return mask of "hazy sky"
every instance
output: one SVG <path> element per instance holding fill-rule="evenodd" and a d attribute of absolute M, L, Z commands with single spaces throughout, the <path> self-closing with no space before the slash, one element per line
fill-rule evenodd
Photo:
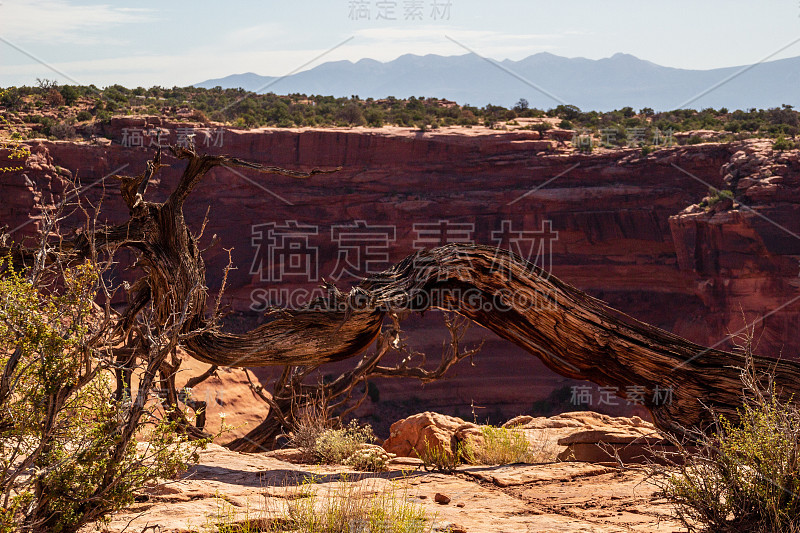
<path fill-rule="evenodd" d="M 0 0 L 0 86 L 34 84 L 37 77 L 70 81 L 40 63 L 45 63 L 81 84 L 141 86 L 182 86 L 234 73 L 253 72 L 264 75 L 282 75 L 333 60 L 371 58 L 387 61 L 406 53 L 456 55 L 468 52 L 445 36 L 482 55 L 498 59 L 518 59 L 543 51 L 563 56 L 599 59 L 621 51 L 665 66 L 698 69 L 749 64 L 774 54 L 773 59 L 800 56 L 800 42 L 785 47 L 800 37 L 800 0 L 696 0 L 690 1 L 604 0 L 535 1 L 509 0 L 378 0 L 192 1 L 141 0 L 127 5 L 85 0 Z"/>

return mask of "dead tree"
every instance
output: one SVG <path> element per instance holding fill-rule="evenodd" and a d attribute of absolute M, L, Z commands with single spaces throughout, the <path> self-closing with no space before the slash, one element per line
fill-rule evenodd
<path fill-rule="evenodd" d="M 390 313 L 391 325 L 383 329 L 377 339 L 373 352 L 364 354 L 353 368 L 343 373 L 329 383 L 320 383 L 307 380 L 323 365 L 287 366 L 275 382 L 272 393 L 268 393 L 247 374 L 252 391 L 268 404 L 270 410 L 264 420 L 245 435 L 229 443 L 228 447 L 237 451 L 261 451 L 274 448 L 278 438 L 297 427 L 306 408 L 321 412 L 323 418 L 333 424 L 341 424 L 347 416 L 360 406 L 368 395 L 367 380 L 371 378 L 407 378 L 426 383 L 441 379 L 453 365 L 464 359 L 471 359 L 482 347 L 483 342 L 469 349 L 461 349 L 461 343 L 469 325 L 469 320 L 459 316 L 445 315 L 445 324 L 449 332 L 449 340 L 444 342 L 440 360 L 435 368 L 428 368 L 426 353 L 412 351 L 405 342 L 400 325 L 401 319 L 396 313 Z M 384 357 L 391 353 L 399 354 L 399 360 L 389 366 L 384 361 Z M 353 398 L 356 387 L 363 384 L 364 388 L 361 397 Z"/>
<path fill-rule="evenodd" d="M 171 154 L 188 162 L 179 183 L 164 203 L 146 201 L 147 184 L 160 167 L 160 152 L 140 176 L 120 178 L 123 198 L 131 211 L 128 222 L 96 231 L 91 238 L 99 245 L 136 249 L 144 276 L 131 287 L 128 306 L 119 322 L 123 330 L 133 324 L 138 313 L 149 304 L 166 321 L 175 308 L 184 308 L 186 337 L 179 340 L 190 355 L 211 365 L 245 367 L 277 365 L 292 368 L 284 380 L 288 391 L 306 369 L 360 355 L 379 337 L 385 317 L 401 313 L 440 309 L 458 313 L 539 357 L 550 369 L 565 376 L 615 388 L 624 396 L 628 387 L 637 386 L 659 429 L 676 432 L 706 424 L 712 419 L 703 404 L 734 420 L 741 402 L 740 368 L 745 362 L 740 355 L 699 345 L 621 313 L 506 250 L 477 245 L 453 244 L 415 253 L 384 272 L 365 279 L 346 294 L 329 285 L 327 297 L 316 299 L 300 309 L 286 310 L 271 321 L 243 334 L 223 332 L 214 310 L 208 316 L 205 268 L 196 240 L 183 218 L 183 203 L 207 172 L 216 166 L 240 167 L 302 179 L 331 170 L 304 173 L 259 165 L 224 156 L 200 155 L 189 149 L 177 148 Z M 800 392 L 800 364 L 793 361 L 755 358 L 756 369 L 774 372 L 776 383 L 788 394 Z M 85 251 L 87 236 L 81 234 L 65 244 L 77 258 Z M 375 364 L 371 375 L 394 375 L 400 371 Z M 655 391 L 671 390 L 673 401 L 659 403 Z M 403 373 L 423 375 L 424 368 L 405 368 Z M 356 368 L 370 367 L 369 355 Z"/>

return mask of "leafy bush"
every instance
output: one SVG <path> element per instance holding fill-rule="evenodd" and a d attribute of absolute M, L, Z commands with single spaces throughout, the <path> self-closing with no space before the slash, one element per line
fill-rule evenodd
<path fill-rule="evenodd" d="M 790 150 L 796 148 L 796 144 L 786 139 L 784 135 L 780 135 L 775 141 L 772 146 L 773 150 Z"/>
<path fill-rule="evenodd" d="M 63 85 L 59 91 L 66 106 L 71 106 L 78 100 L 79 94 L 77 90 L 74 86 L 68 85 Z"/>
<path fill-rule="evenodd" d="M 530 129 L 536 131 L 537 131 L 543 134 L 544 132 L 549 130 L 552 129 L 552 125 L 548 122 L 541 122 L 534 124 L 530 125 Z"/>
<path fill-rule="evenodd" d="M 101 285 L 102 269 L 90 262 L 74 265 L 38 265 L 26 270 L 17 270 L 8 259 L 0 260 L 0 468 L 0 532 L 31 531 L 74 532 L 132 503 L 136 492 L 160 479 L 175 477 L 197 458 L 196 448 L 205 444 L 203 440 L 189 447 L 174 425 L 144 401 L 153 389 L 155 369 L 142 373 L 135 402 L 129 397 L 116 401 L 110 375 L 114 362 L 110 355 L 114 340 L 108 335 L 108 324 L 98 314 L 94 303 Z"/>
<path fill-rule="evenodd" d="M 723 201 L 736 199 L 734 193 L 730 190 L 721 190 L 711 187 L 708 196 L 703 199 L 699 205 L 701 207 L 710 208 Z"/>
<path fill-rule="evenodd" d="M 313 455 L 317 461 L 326 464 L 341 464 L 358 450 L 362 444 L 370 443 L 375 439 L 370 425 L 360 426 L 354 419 L 346 427 L 335 429 L 326 429 L 319 434 L 313 446 Z"/>
<path fill-rule="evenodd" d="M 92 119 L 93 118 L 92 114 L 89 111 L 85 110 L 81 110 L 76 116 L 76 120 L 83 122 L 84 121 L 88 121 Z"/>
<path fill-rule="evenodd" d="M 700 434 L 693 448 L 685 447 L 683 442 L 674 441 L 685 460 L 678 464 L 667 456 L 662 457 L 678 473 L 670 473 L 658 468 L 654 478 L 668 500 L 674 504 L 677 516 L 689 531 L 736 531 L 773 532 L 796 531 L 800 528 L 800 411 L 792 401 L 783 402 L 779 399 L 771 375 L 754 370 L 747 343 L 747 361 L 741 375 L 743 387 L 743 405 L 737 422 L 715 414 L 715 424 L 710 434 Z"/>
<path fill-rule="evenodd" d="M 337 115 L 336 119 L 344 122 L 348 125 L 357 126 L 362 126 L 368 123 L 367 122 L 362 109 L 357 103 L 349 103 L 341 109 Z"/>
<path fill-rule="evenodd" d="M 371 127 L 380 127 L 384 125 L 385 117 L 384 113 L 378 109 L 371 108 L 366 111 L 365 115 L 366 123 Z"/>
<path fill-rule="evenodd" d="M 340 428 L 333 428 L 324 406 L 312 402 L 298 415 L 296 424 L 290 440 L 290 445 L 301 450 L 306 460 L 310 462 L 329 464 L 342 464 L 349 459 L 364 446 L 375 439 L 370 425 L 360 426 L 357 421 L 353 420 L 347 426 Z"/>
<path fill-rule="evenodd" d="M 12 87 L 4 90 L 0 90 L 0 104 L 9 108 L 9 109 L 13 109 L 17 108 L 22 101 L 22 96 L 18 88 Z"/>

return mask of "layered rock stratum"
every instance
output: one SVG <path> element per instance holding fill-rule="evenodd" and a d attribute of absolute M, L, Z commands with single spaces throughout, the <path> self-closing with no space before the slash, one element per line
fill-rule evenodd
<path fill-rule="evenodd" d="M 800 168 L 797 151 L 773 152 L 770 142 L 756 140 L 663 148 L 643 156 L 641 149 L 601 150 L 586 155 L 572 151 L 559 133 L 541 139 L 537 132 L 453 129 L 424 132 L 401 129 L 272 129 L 244 130 L 165 121 L 156 117 L 114 118 L 104 132 L 111 141 L 85 142 L 29 141 L 32 153 L 23 171 L 0 176 L 0 221 L 17 241 L 36 232 L 41 211 L 63 198 L 70 183 L 79 180 L 83 196 L 96 204 L 103 198 L 100 221 L 121 222 L 128 216 L 112 174 L 139 174 L 155 149 L 146 145 L 161 132 L 163 142 L 180 142 L 190 129 L 199 150 L 297 169 L 343 167 L 338 173 L 301 180 L 217 168 L 195 190 L 186 211 L 190 226 L 199 230 L 207 210 L 209 219 L 200 245 L 205 248 L 216 234 L 220 243 L 205 252 L 211 290 L 218 289 L 231 247 L 233 266 L 223 300 L 241 315 L 242 328 L 257 320 L 266 303 L 286 303 L 282 295 L 292 294 L 298 304 L 325 278 L 346 289 L 356 277 L 378 270 L 423 246 L 430 247 L 452 240 L 501 245 L 533 259 L 564 280 L 631 315 L 702 344 L 731 347 L 727 335 L 755 323 L 759 354 L 794 358 L 800 342 L 793 334 L 800 324 L 798 261 L 800 254 Z M 526 412 L 554 391 L 577 384 L 550 373 L 537 359 L 480 328 L 472 329 L 467 341 L 488 340 L 472 366 L 462 362 L 446 380 L 423 387 L 399 381 L 377 381 L 378 405 L 401 404 L 406 411 L 433 409 L 469 418 L 507 417 Z M 413 348 L 436 355 L 446 334 L 439 319 L 414 317 L 405 324 Z M 300 252 L 315 259 L 312 275 L 292 276 L 289 255 L 276 256 L 270 242 L 283 231 L 304 237 Z M 169 166 L 149 189 L 154 199 L 163 199 L 181 173 L 182 163 L 166 157 Z M 590 408 L 621 414 L 642 414 L 622 400 L 605 401 L 594 391 Z M 736 199 L 699 208 L 710 187 L 733 190 Z M 130 146 L 133 131 L 145 132 L 143 146 Z M 372 249 L 366 248 L 363 229 L 373 231 Z M 63 223 L 75 227 L 80 218 L 76 213 Z"/>

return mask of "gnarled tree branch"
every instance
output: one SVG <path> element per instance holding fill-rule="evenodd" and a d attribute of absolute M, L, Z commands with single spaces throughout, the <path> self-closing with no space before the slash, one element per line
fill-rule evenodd
<path fill-rule="evenodd" d="M 740 370 L 744 360 L 737 354 L 704 347 L 623 314 L 508 251 L 480 245 L 454 244 L 417 252 L 381 274 L 367 278 L 346 294 L 331 286 L 327 295 L 300 309 L 286 311 L 272 321 L 241 335 L 222 332 L 214 318 L 206 318 L 205 267 L 195 239 L 185 224 L 181 207 L 190 192 L 208 171 L 217 166 L 235 166 L 303 178 L 325 171 L 302 173 L 258 165 L 223 156 L 196 155 L 192 150 L 178 149 L 172 153 L 188 163 L 176 189 L 165 203 L 151 203 L 142 198 L 148 180 L 161 164 L 158 154 L 143 176 L 122 179 L 124 197 L 131 211 L 131 221 L 95 235 L 94 243 L 133 247 L 139 254 L 139 264 L 146 273 L 146 286 L 131 302 L 134 315 L 145 297 L 156 310 L 155 317 L 169 324 L 169 313 L 181 307 L 188 318 L 181 324 L 188 336 L 181 341 L 188 354 L 212 365 L 245 367 L 275 365 L 307 368 L 360 355 L 378 336 L 385 317 L 394 313 L 432 309 L 454 311 L 530 352 L 559 374 L 617 388 L 623 397 L 630 386 L 644 392 L 644 403 L 660 428 L 676 432 L 711 421 L 700 400 L 734 420 L 741 402 Z M 774 371 L 776 383 L 788 394 L 800 392 L 800 363 L 755 357 L 755 368 Z M 672 402 L 659 402 L 657 390 L 669 390 Z M 82 249 L 78 237 L 71 247 L 78 255 Z"/>

